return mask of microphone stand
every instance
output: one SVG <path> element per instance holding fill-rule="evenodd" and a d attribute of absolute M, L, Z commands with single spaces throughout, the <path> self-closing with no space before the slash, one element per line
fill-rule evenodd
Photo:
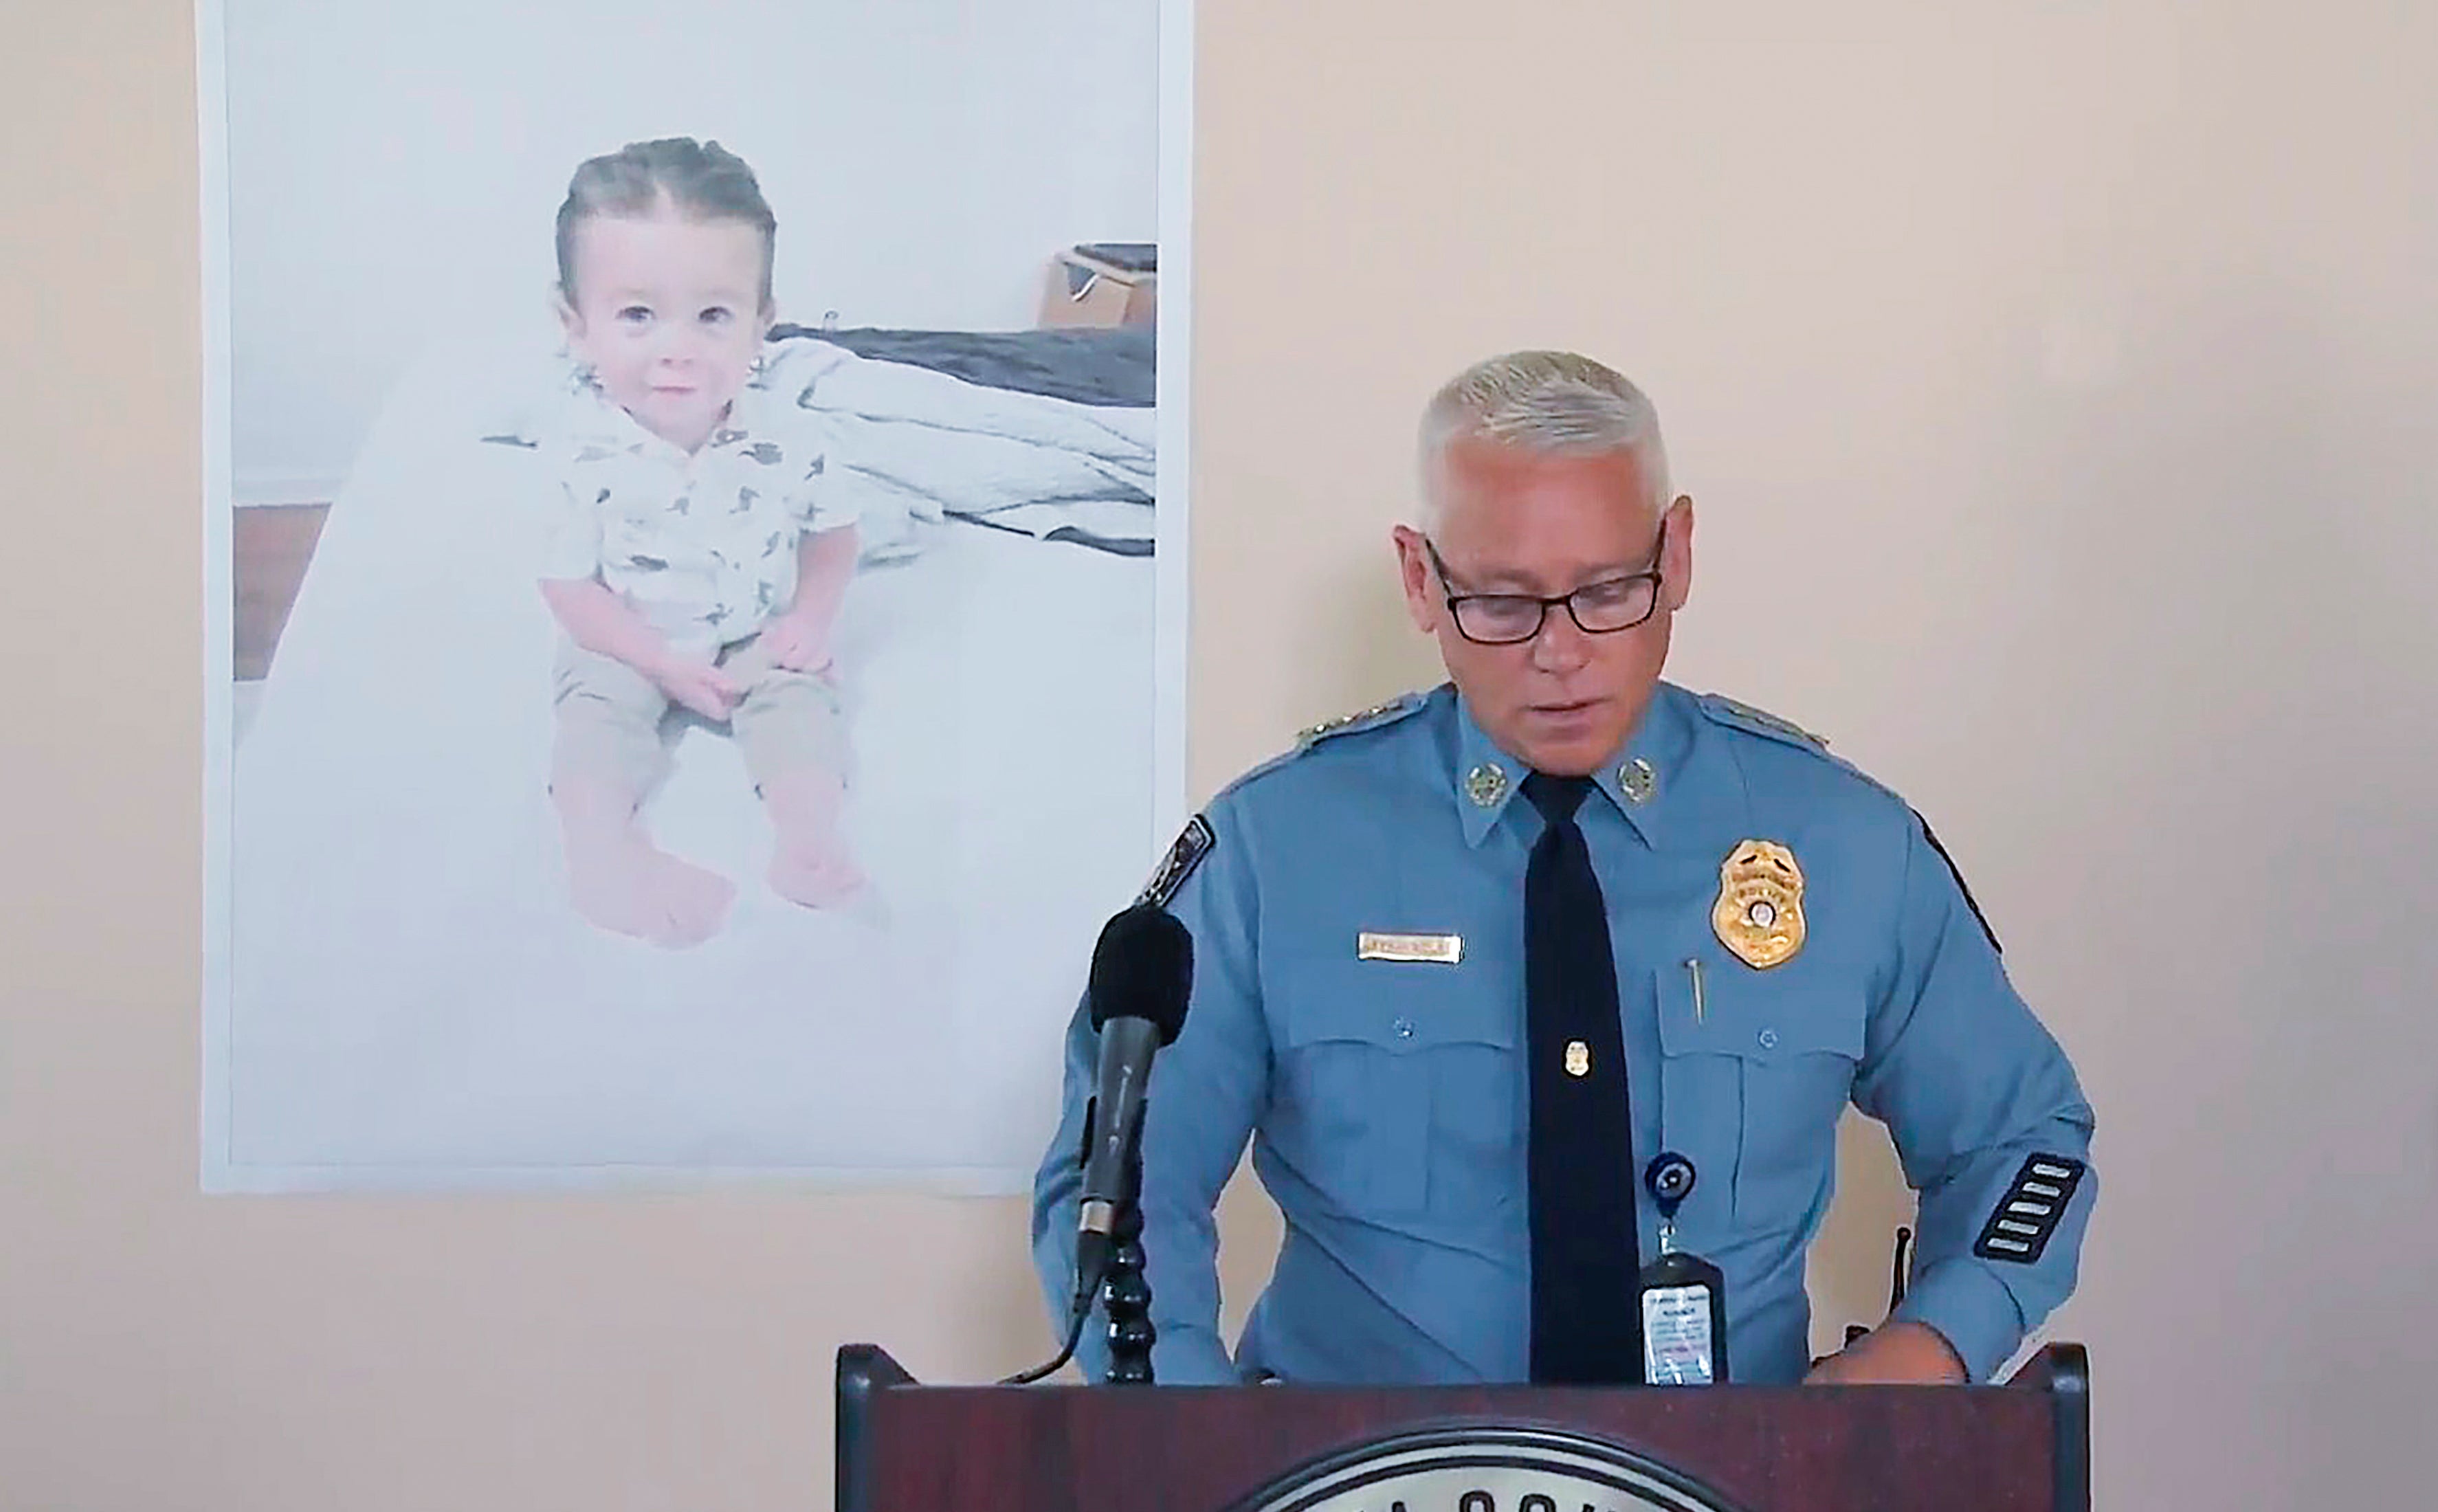
<path fill-rule="evenodd" d="M 1152 1295 L 1146 1274 L 1139 1197 L 1142 1174 L 1139 1144 L 1128 1155 L 1112 1209 L 1109 1240 L 1094 1275 L 1081 1275 L 1063 1347 L 1051 1361 L 999 1381 L 1000 1386 L 1032 1384 L 1049 1377 L 1074 1357 L 1096 1294 L 1105 1316 L 1105 1336 L 1110 1355 L 1109 1384 L 1153 1384 L 1151 1355 L 1157 1334 L 1150 1316 Z M 1086 1148 L 1096 1108 L 1086 1114 Z"/>
<path fill-rule="evenodd" d="M 1123 1193 L 1115 1205 L 1110 1248 L 1099 1292 L 1105 1318 L 1110 1364 L 1107 1379 L 1110 1384 L 1153 1384 L 1152 1355 L 1157 1333 L 1150 1316 L 1152 1295 L 1145 1270 L 1145 1253 L 1141 1244 L 1142 1222 L 1138 1200 L 1140 1185 L 1140 1156 L 1139 1147 L 1129 1154 Z"/>

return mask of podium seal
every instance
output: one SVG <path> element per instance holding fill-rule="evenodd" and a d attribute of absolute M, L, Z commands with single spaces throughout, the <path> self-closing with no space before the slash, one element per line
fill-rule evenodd
<path fill-rule="evenodd" d="M 1550 1431 L 1488 1427 L 1475 1430 L 1453 1429 L 1397 1435 L 1300 1469 L 1237 1506 L 1232 1512 L 1379 1512 L 1400 1504 L 1409 1512 L 1537 1512 L 1546 1507 L 1570 1512 L 1740 1512 L 1735 1506 L 1654 1460 L 1584 1435 Z"/>

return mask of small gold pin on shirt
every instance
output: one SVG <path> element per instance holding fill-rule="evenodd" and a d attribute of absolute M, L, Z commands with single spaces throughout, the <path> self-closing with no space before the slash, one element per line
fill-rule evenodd
<path fill-rule="evenodd" d="M 1590 1068 L 1590 1053 L 1587 1044 L 1580 1040 L 1572 1040 L 1566 1045 L 1564 1052 L 1564 1068 L 1569 1077 L 1580 1078 L 1586 1076 Z"/>
<path fill-rule="evenodd" d="M 1451 934 L 1423 934 L 1365 931 L 1358 934 L 1357 946 L 1358 958 L 1392 961 L 1455 964 L 1460 962 L 1463 947 L 1462 936 Z"/>

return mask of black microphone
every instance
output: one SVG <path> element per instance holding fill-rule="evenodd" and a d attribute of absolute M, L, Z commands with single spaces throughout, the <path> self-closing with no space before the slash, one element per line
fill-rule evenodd
<path fill-rule="evenodd" d="M 1188 1009 L 1192 975 L 1192 940 L 1183 924 L 1157 905 L 1140 904 L 1114 916 L 1102 931 L 1091 964 L 1086 993 L 1091 1021 L 1102 1041 L 1096 1095 L 1087 1119 L 1077 1247 L 1077 1310 L 1085 1309 L 1106 1261 L 1120 1210 L 1137 1199 L 1139 1149 L 1146 1082 L 1156 1052 L 1175 1040 Z"/>

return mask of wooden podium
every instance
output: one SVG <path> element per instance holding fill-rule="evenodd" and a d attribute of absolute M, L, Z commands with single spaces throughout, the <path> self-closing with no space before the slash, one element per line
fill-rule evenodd
<path fill-rule="evenodd" d="M 1399 1388 L 1087 1386 L 966 1387 L 919 1385 L 874 1345 L 849 1345 L 838 1355 L 837 1512 L 2089 1512 L 2088 1364 L 2080 1345 L 2054 1345 L 2001 1386 L 1936 1387 L 1582 1389 L 1521 1386 Z"/>

